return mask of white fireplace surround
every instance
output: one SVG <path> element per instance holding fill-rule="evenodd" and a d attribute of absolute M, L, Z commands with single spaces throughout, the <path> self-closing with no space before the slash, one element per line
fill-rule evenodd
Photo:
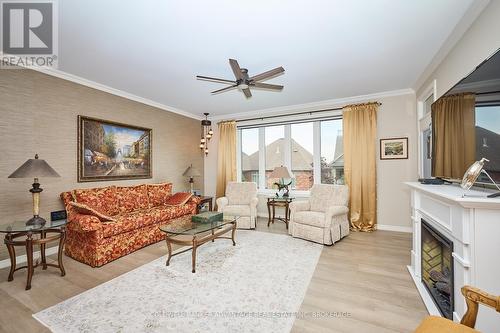
<path fill-rule="evenodd" d="M 466 310 L 466 305 L 460 290 L 463 285 L 472 285 L 494 295 L 500 295 L 500 198 L 485 198 L 489 192 L 474 190 L 467 191 L 462 189 L 457 185 L 425 185 L 415 182 L 406 182 L 411 191 L 411 216 L 413 228 L 413 246 L 411 252 L 411 264 L 408 269 L 430 314 L 442 316 L 421 280 L 421 219 L 423 219 L 438 231 L 453 242 L 454 274 L 454 309 L 453 316 L 455 321 L 460 321 Z M 481 305 L 475 328 L 482 332 L 495 332 L 500 326 L 500 316 L 496 311 Z"/>

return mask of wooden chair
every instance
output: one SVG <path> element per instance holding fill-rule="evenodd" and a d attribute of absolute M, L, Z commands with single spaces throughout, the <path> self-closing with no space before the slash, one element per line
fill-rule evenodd
<path fill-rule="evenodd" d="M 461 320 L 460 324 L 454 322 L 448 319 L 442 318 L 443 317 L 431 316 L 425 318 L 416 330 L 415 333 L 465 333 L 479 333 L 474 328 L 477 316 L 479 303 L 494 308 L 498 312 L 500 312 L 500 296 L 495 296 L 488 294 L 477 288 L 469 286 L 463 286 L 461 291 L 465 298 L 467 306 L 467 310 Z"/>

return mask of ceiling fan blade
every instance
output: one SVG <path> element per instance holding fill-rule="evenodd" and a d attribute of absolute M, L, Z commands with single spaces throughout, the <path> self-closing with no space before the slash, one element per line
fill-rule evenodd
<path fill-rule="evenodd" d="M 281 85 L 269 84 L 257 82 L 253 83 L 251 83 L 251 86 L 257 88 L 267 89 L 274 90 L 282 90 L 283 88 L 283 86 Z"/>
<path fill-rule="evenodd" d="M 251 92 L 249 88 L 244 89 L 242 90 L 246 97 L 247 98 L 253 97 L 252 96 Z"/>
<path fill-rule="evenodd" d="M 209 81 L 212 82 L 228 84 L 236 84 L 236 82 L 234 81 L 223 79 L 210 77 L 202 76 L 197 75 L 196 78 L 199 80 Z"/>
<path fill-rule="evenodd" d="M 228 91 L 233 89 L 237 87 L 237 86 L 235 83 L 234 85 L 227 87 L 217 90 L 211 92 L 211 94 L 216 94 Z"/>
<path fill-rule="evenodd" d="M 233 72 L 237 80 L 239 80 L 244 79 L 241 69 L 236 59 L 229 59 L 229 62 Z"/>
<path fill-rule="evenodd" d="M 257 81 L 268 79 L 284 72 L 285 71 L 283 67 L 282 68 L 281 66 L 276 68 L 257 75 L 250 77 L 250 80 Z"/>

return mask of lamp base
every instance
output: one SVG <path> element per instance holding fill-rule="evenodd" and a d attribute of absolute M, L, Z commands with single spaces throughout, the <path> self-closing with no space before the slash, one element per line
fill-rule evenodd
<path fill-rule="evenodd" d="M 46 221 L 45 219 L 37 215 L 36 215 L 32 217 L 34 218 L 29 219 L 25 224 L 28 226 L 34 225 L 38 225 L 42 226 L 45 225 Z"/>

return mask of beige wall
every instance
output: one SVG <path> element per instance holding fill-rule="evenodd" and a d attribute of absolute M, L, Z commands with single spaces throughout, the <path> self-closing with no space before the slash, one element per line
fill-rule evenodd
<path fill-rule="evenodd" d="M 41 215 L 45 217 L 50 216 L 50 211 L 59 210 L 63 208 L 58 196 L 60 192 L 76 188 L 122 185 L 169 181 L 174 183 L 174 191 L 186 190 L 188 185 L 182 173 L 191 163 L 203 171 L 203 160 L 198 148 L 198 136 L 192 133 L 199 133 L 199 121 L 109 94 L 67 81 L 29 70 L 0 70 L 0 223 L 28 219 L 32 213 L 31 195 L 28 191 L 33 179 L 7 179 L 8 175 L 37 152 L 45 160 L 60 174 L 61 178 L 41 178 L 40 182 L 44 190 L 41 199 Z M 140 180 L 77 183 L 77 115 L 85 115 L 153 129 L 153 178 Z M 5 258 L 5 249 L 1 246 L 0 259 Z M 202 188 L 204 179 L 200 178 L 196 187 Z"/>
<path fill-rule="evenodd" d="M 480 15 L 443 60 L 433 73 L 429 75 L 424 84 L 415 88 L 418 97 L 430 85 L 433 80 L 436 80 L 437 92 L 437 97 L 439 97 L 471 72 L 483 61 L 493 54 L 496 50 L 500 48 L 500 1 L 496 0 L 490 2 Z"/>
<path fill-rule="evenodd" d="M 410 93 L 402 95 L 378 98 L 376 100 L 382 103 L 378 112 L 378 138 L 403 137 L 409 137 L 409 160 L 388 160 L 380 161 L 379 156 L 379 141 L 376 142 L 377 148 L 378 210 L 378 224 L 393 227 L 397 230 L 411 230 L 409 201 L 410 203 L 409 193 L 402 183 L 406 181 L 415 181 L 417 177 L 417 138 L 416 115 L 416 100 L 414 94 Z M 209 148 L 214 153 L 209 155 L 205 160 L 205 187 L 207 195 L 214 195 L 217 163 L 217 157 L 215 153 L 217 146 L 217 133 Z M 259 195 L 258 214 L 267 217 L 266 195 Z M 375 99 L 365 100 L 361 98 L 355 102 L 360 103 Z M 340 105 L 330 105 L 335 107 Z"/>

